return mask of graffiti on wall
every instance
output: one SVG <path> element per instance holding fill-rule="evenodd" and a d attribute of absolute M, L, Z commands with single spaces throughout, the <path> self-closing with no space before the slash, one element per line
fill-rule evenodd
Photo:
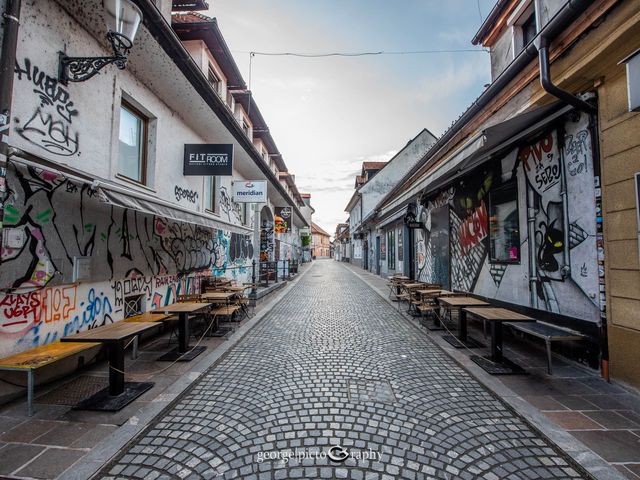
<path fill-rule="evenodd" d="M 503 158 L 486 164 L 457 182 L 452 188 L 431 199 L 421 199 L 420 217 L 426 228 L 416 233 L 416 262 L 420 280 L 435 281 L 429 259 L 435 256 L 431 234 L 430 212 L 444 204 L 450 205 L 450 254 L 452 287 L 459 290 L 472 291 L 481 295 L 593 321 L 599 319 L 597 262 L 594 189 L 592 144 L 586 114 L 565 118 L 565 123 L 553 130 L 543 133 L 538 140 L 506 154 Z M 488 209 L 490 192 L 508 182 L 518 184 L 516 200 L 520 214 L 517 223 L 521 256 L 518 262 L 502 263 L 488 261 L 488 250 L 491 233 L 487 231 Z M 530 232 L 526 217 L 528 211 L 535 214 Z"/>
<path fill-rule="evenodd" d="M 229 221 L 233 221 L 236 223 L 242 223 L 242 207 L 240 203 L 233 202 L 232 198 L 228 193 L 226 187 L 220 187 L 220 206 L 223 213 Z"/>
<path fill-rule="evenodd" d="M 253 254 L 251 236 L 191 224 L 114 206 L 100 201 L 99 194 L 88 185 L 76 183 L 60 175 L 40 169 L 29 168 L 11 163 L 7 169 L 8 197 L 4 216 L 5 234 L 1 253 L 0 286 L 5 293 L 0 295 L 0 352 L 8 353 L 22 345 L 42 344 L 69 333 L 121 319 L 126 296 L 142 295 L 149 306 L 165 302 L 172 303 L 180 292 L 194 291 L 199 284 L 189 278 L 198 273 L 239 276 L 246 282 L 246 270 L 232 267 L 249 264 Z M 89 258 L 90 281 L 72 285 L 75 256 Z M 158 285 L 157 277 L 171 275 L 181 277 L 170 285 Z"/>
<path fill-rule="evenodd" d="M 191 203 L 195 204 L 198 198 L 198 191 L 191 190 L 184 188 L 184 189 L 176 185 L 174 188 L 174 194 L 177 201 L 180 201 L 184 199 L 188 200 Z"/>
<path fill-rule="evenodd" d="M 15 71 L 17 81 L 28 82 L 36 99 L 37 104 L 31 116 L 27 120 L 17 119 L 21 124 L 15 129 L 22 138 L 52 154 L 64 156 L 71 156 L 78 153 L 79 145 L 79 134 L 73 124 L 74 117 L 80 112 L 76 109 L 68 91 L 58 81 L 56 76 L 48 75 L 35 65 L 28 58 L 24 58 L 21 64 L 16 60 Z"/>

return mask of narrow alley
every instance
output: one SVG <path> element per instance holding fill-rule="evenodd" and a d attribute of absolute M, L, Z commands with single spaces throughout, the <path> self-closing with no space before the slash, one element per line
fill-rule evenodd
<path fill-rule="evenodd" d="M 297 283 L 284 299 L 208 372 L 171 405 L 102 472 L 102 478 L 263 478 L 351 478 L 355 479 L 418 478 L 591 478 L 479 383 L 380 296 L 345 267 L 333 261 L 318 261 Z"/>

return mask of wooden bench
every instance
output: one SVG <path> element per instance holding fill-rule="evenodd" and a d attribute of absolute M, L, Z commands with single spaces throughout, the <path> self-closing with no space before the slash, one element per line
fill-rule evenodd
<path fill-rule="evenodd" d="M 552 376 L 552 365 L 551 342 L 556 341 L 574 341 L 583 340 L 586 336 L 575 331 L 563 328 L 543 322 L 537 321 L 523 322 L 514 323 L 506 322 L 503 324 L 514 329 L 538 338 L 542 338 L 545 342 L 547 355 L 548 370 L 548 374 Z"/>
<path fill-rule="evenodd" d="M 157 322 L 166 320 L 175 316 L 171 314 L 163 314 L 147 312 L 143 313 L 129 317 L 123 320 L 125 322 Z M 139 336 L 135 336 L 133 340 L 132 349 L 132 359 L 135 360 L 137 356 L 139 341 Z"/>
<path fill-rule="evenodd" d="M 58 341 L 39 347 L 38 347 L 19 353 L 0 359 L 0 370 L 11 371 L 20 371 L 27 372 L 27 394 L 28 416 L 33 416 L 33 404 L 34 376 L 35 370 L 85 350 L 101 345 L 102 344 L 94 342 L 72 343 L 65 343 Z"/>

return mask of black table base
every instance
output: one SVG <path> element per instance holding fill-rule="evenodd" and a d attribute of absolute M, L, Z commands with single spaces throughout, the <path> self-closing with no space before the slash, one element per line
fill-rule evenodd
<path fill-rule="evenodd" d="M 108 387 L 100 391 L 88 398 L 80 402 L 72 408 L 76 410 L 111 411 L 119 411 L 148 390 L 153 387 L 154 382 L 125 382 L 123 393 L 114 396 L 109 394 L 109 389 Z"/>
<path fill-rule="evenodd" d="M 469 337 L 465 341 L 461 341 L 452 335 L 445 335 L 441 337 L 455 348 L 465 348 L 463 347 L 472 348 L 481 348 L 485 346 L 481 342 Z"/>
<path fill-rule="evenodd" d="M 208 336 L 211 337 L 222 337 L 233 331 L 233 328 L 229 327 L 220 327 L 214 331 L 209 333 Z"/>
<path fill-rule="evenodd" d="M 501 363 L 496 363 L 489 358 L 473 355 L 469 358 L 490 374 L 495 375 L 504 375 L 527 374 L 527 373 L 522 367 L 503 357 Z"/>
<path fill-rule="evenodd" d="M 199 355 L 205 350 L 206 350 L 206 346 L 199 346 L 197 347 L 187 347 L 186 352 L 180 353 L 178 348 L 175 348 L 157 359 L 159 361 L 191 361 Z"/>

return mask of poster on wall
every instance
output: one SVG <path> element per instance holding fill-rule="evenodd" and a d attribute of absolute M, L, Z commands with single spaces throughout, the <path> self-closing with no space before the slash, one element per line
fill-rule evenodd
<path fill-rule="evenodd" d="M 267 184 L 266 180 L 250 180 L 246 181 L 233 181 L 233 201 L 237 203 L 266 203 L 267 199 Z"/>
<path fill-rule="evenodd" d="M 303 237 L 308 237 L 311 235 L 310 228 L 311 227 L 304 227 L 300 229 L 300 236 Z"/>
<path fill-rule="evenodd" d="M 183 174 L 186 176 L 194 175 L 199 176 L 232 176 L 233 150 L 233 144 L 185 144 L 184 149 L 184 159 Z"/>
<path fill-rule="evenodd" d="M 292 211 L 291 207 L 275 207 L 275 233 L 287 233 L 291 231 Z"/>
<path fill-rule="evenodd" d="M 400 228 L 397 233 L 398 251 L 398 259 L 399 261 L 403 261 L 403 230 Z"/>
<path fill-rule="evenodd" d="M 386 260 L 386 237 L 385 235 L 381 235 L 380 240 L 380 260 Z"/>

